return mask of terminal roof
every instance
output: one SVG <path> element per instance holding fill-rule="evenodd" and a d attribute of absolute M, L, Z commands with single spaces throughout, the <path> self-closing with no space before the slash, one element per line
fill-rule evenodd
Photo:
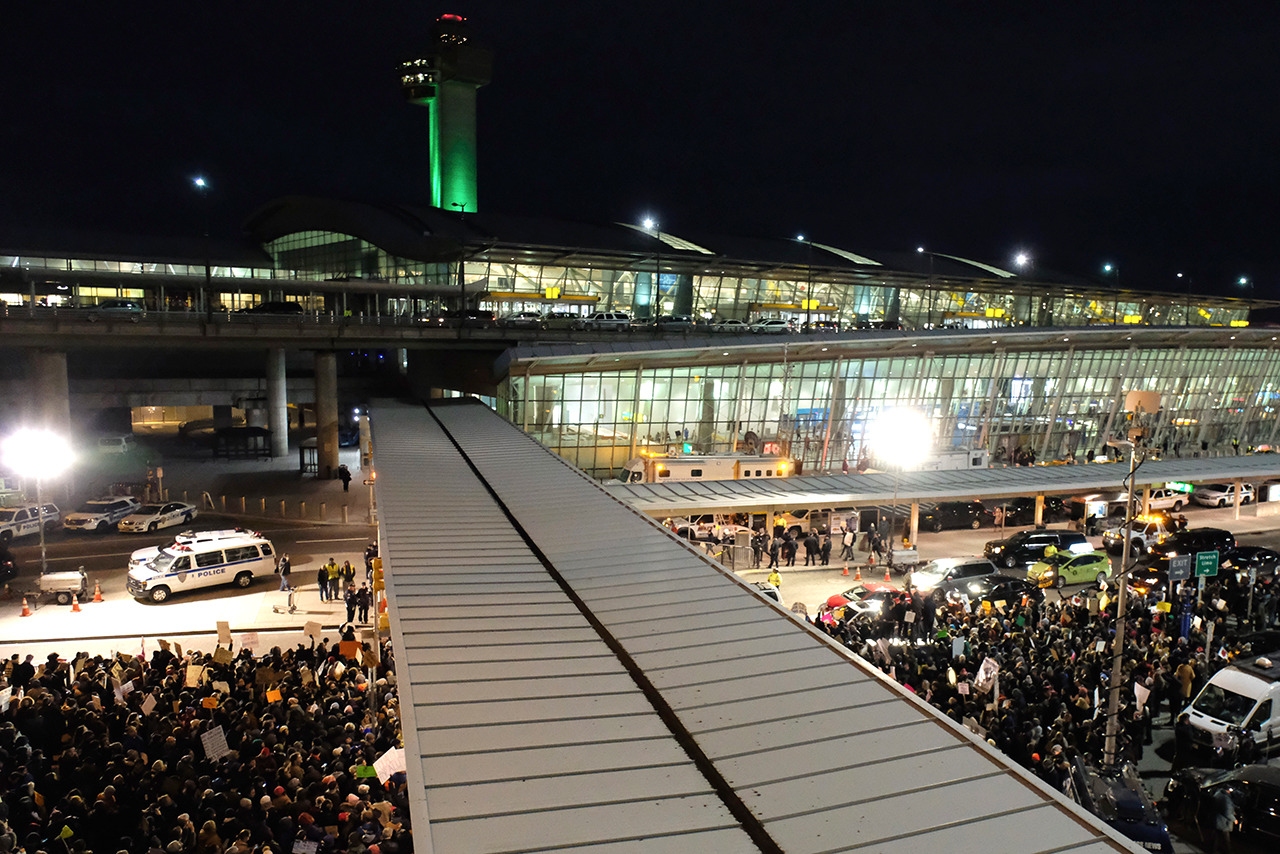
<path fill-rule="evenodd" d="M 933 501 L 981 498 L 1004 498 L 1042 494 L 1082 494 L 1120 490 L 1128 471 L 1127 463 L 1094 463 L 1077 465 L 1046 465 L 939 471 L 886 472 L 725 481 L 684 481 L 671 483 L 615 484 L 604 487 L 611 495 L 652 516 L 675 516 L 712 512 L 766 512 L 772 510 L 837 508 L 889 503 L 896 495 L 899 501 Z M 1240 479 L 1251 482 L 1280 476 L 1280 453 L 1189 459 L 1177 459 L 1145 462 L 1138 468 L 1135 479 L 1138 485 L 1162 485 L 1167 482 L 1202 483 Z"/>
<path fill-rule="evenodd" d="M 1086 853 L 1133 850 L 1112 831 L 798 617 L 753 593 L 743 582 L 628 506 L 610 499 L 597 484 L 478 403 L 421 407 L 375 402 L 371 418 L 378 465 L 377 493 L 411 795 L 415 847 L 437 854 L 563 850 L 673 852 L 822 852 L 854 850 L 899 854 L 933 849 L 986 854 L 995 839 L 1003 850 Z"/>

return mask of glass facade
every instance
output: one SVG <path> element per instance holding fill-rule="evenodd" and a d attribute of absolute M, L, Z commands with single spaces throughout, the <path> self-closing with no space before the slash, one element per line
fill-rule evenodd
<path fill-rule="evenodd" d="M 604 371 L 558 370 L 539 359 L 536 373 L 525 363 L 513 361 L 499 391 L 498 410 L 541 442 L 598 478 L 616 477 L 625 461 L 643 452 L 662 454 L 686 446 L 693 453 L 723 453 L 770 446 L 802 463 L 804 471 L 835 469 L 861 458 L 868 426 L 887 408 L 910 407 L 929 416 L 936 448 L 986 448 L 995 462 L 1012 462 L 1016 450 L 1033 450 L 1039 460 L 1084 460 L 1111 438 L 1127 438 L 1132 428 L 1143 428 L 1151 443 L 1171 455 L 1223 449 L 1236 439 L 1244 446 L 1275 443 L 1280 371 L 1270 347 L 1148 347 L 1015 351 L 992 346 L 986 351 L 882 358 L 854 352 L 819 360 L 787 361 L 780 346 L 777 360 Z M 1133 417 L 1123 410 L 1127 393 L 1150 390 L 1161 394 L 1161 412 Z"/>

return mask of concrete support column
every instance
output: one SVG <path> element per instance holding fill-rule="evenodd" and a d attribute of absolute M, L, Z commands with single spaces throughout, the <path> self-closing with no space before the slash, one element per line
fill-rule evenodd
<path fill-rule="evenodd" d="M 912 548 L 917 548 L 918 535 L 919 531 L 919 519 L 920 505 L 918 500 L 912 500 L 910 507 L 909 537 Z"/>
<path fill-rule="evenodd" d="M 1044 524 L 1044 514 L 1045 498 L 1044 494 L 1038 494 L 1035 496 L 1034 517 L 1034 523 L 1037 528 Z"/>
<path fill-rule="evenodd" d="M 336 353 L 329 351 L 318 351 L 314 354 L 315 400 L 318 476 L 327 480 L 335 476 L 339 465 L 337 375 Z"/>
<path fill-rule="evenodd" d="M 271 432 L 271 453 L 273 457 L 282 457 L 288 454 L 288 442 L 289 418 L 288 414 L 285 353 L 283 348 L 271 348 L 267 353 L 266 375 L 267 387 L 267 409 L 268 427 Z"/>
<path fill-rule="evenodd" d="M 30 354 L 30 371 L 36 393 L 36 402 L 33 414 L 41 427 L 57 433 L 70 440 L 71 428 L 67 358 L 65 351 L 47 350 L 32 350 Z"/>

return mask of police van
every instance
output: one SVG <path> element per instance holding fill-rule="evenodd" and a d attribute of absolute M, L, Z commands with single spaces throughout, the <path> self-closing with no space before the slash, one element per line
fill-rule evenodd
<path fill-rule="evenodd" d="M 168 600 L 174 593 L 231 583 L 241 588 L 248 588 L 257 576 L 273 574 L 277 563 L 272 543 L 260 536 L 244 535 L 239 537 L 200 542 L 182 543 L 178 542 L 160 549 L 157 555 L 146 563 L 129 569 L 126 585 L 128 591 L 133 597 L 159 603 Z"/>

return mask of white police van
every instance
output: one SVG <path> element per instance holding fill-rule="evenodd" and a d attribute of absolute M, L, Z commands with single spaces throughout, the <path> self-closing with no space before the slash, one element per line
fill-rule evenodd
<path fill-rule="evenodd" d="M 190 543 L 175 543 L 160 549 L 157 555 L 146 563 L 129 569 L 126 585 L 128 591 L 133 597 L 159 603 L 167 600 L 175 593 L 223 584 L 232 583 L 241 588 L 248 588 L 257 576 L 274 574 L 276 560 L 272 543 L 259 536 L 248 534 L 237 537 Z"/>

